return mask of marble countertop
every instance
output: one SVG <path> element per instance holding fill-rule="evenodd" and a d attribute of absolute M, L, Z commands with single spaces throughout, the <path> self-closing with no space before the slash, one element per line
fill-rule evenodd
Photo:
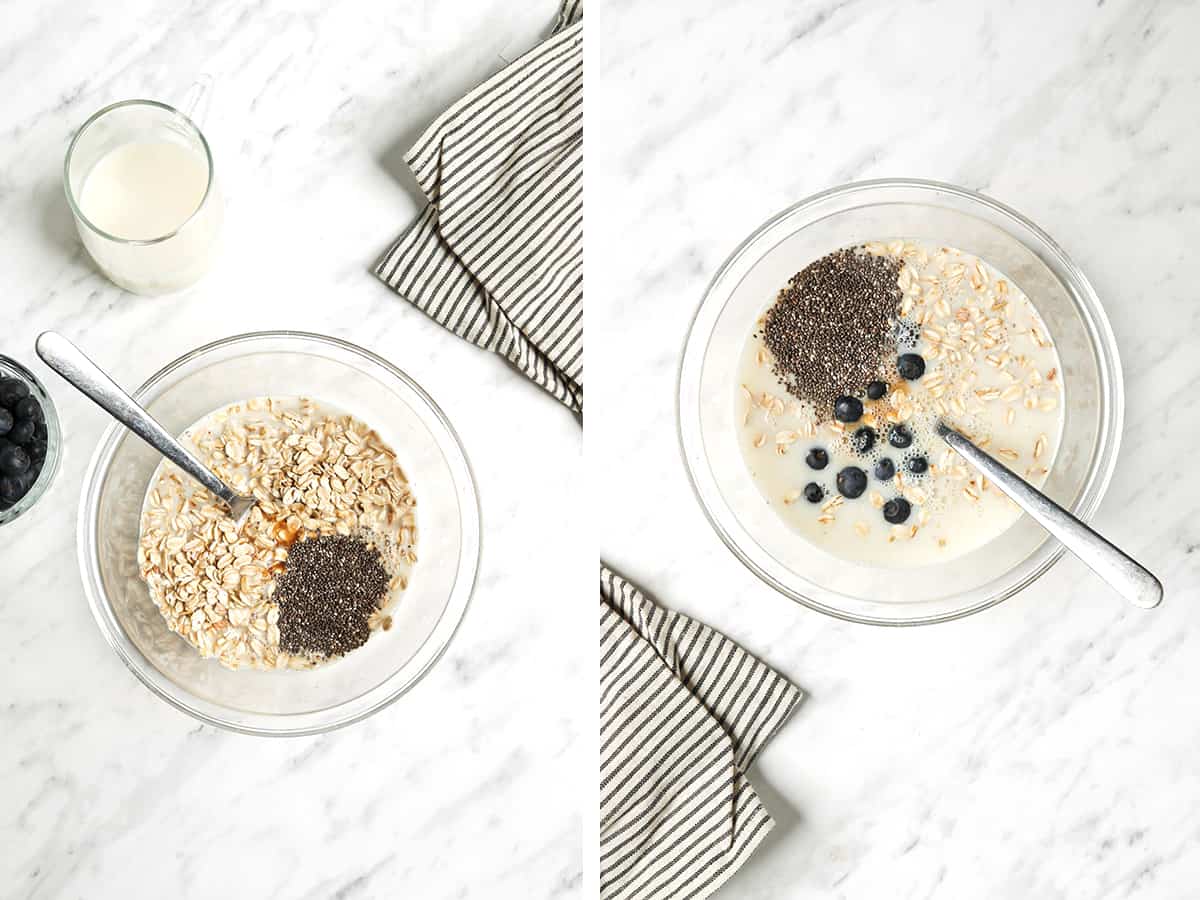
<path fill-rule="evenodd" d="M 527 898 L 578 894 L 581 867 L 573 753 L 582 727 L 575 698 L 593 681 L 577 649 L 560 635 L 583 624 L 568 579 L 594 590 L 594 554 L 573 542 L 558 510 L 581 494 L 581 434 L 570 414 L 494 357 L 449 335 L 388 291 L 368 273 L 375 258 L 419 210 L 415 185 L 402 164 L 402 150 L 439 111 L 546 32 L 556 4 L 446 3 L 329 3 L 37 2 L 5 3 L 0 55 L 0 351 L 31 364 L 35 334 L 52 327 L 77 340 L 122 383 L 134 386 L 172 358 L 201 343 L 246 330 L 287 327 L 322 332 L 357 342 L 391 359 L 426 387 L 457 427 L 472 462 L 481 498 L 484 533 L 481 569 L 471 608 L 445 656 L 413 691 L 368 721 L 325 736 L 283 740 L 242 737 L 201 726 L 145 691 L 106 646 L 87 609 L 75 563 L 74 523 L 83 470 L 107 420 L 39 363 L 31 365 L 52 391 L 67 435 L 65 461 L 54 488 L 32 512 L 0 532 L 0 894 L 15 897 L 312 897 Z M 217 82 L 206 125 L 226 199 L 224 247 L 211 276 L 183 296 L 154 299 L 126 295 L 97 275 L 80 247 L 62 194 L 60 169 L 70 135 L 91 112 L 114 100 L 143 95 L 177 103 L 201 71 Z M 540 549 L 539 568 L 513 566 L 532 542 Z"/>
<path fill-rule="evenodd" d="M 865 2 L 647 3 L 611 0 L 593 18 L 589 62 L 589 197 L 588 230 L 591 360 L 620 359 L 589 388 L 592 420 L 620 412 L 619 425 L 588 430 L 586 456 L 607 497 L 598 525 L 605 559 L 664 601 L 727 632 L 795 678 L 811 695 L 761 757 L 756 782 L 779 827 L 718 896 L 746 900 L 793 898 L 1170 898 L 1194 895 L 1200 879 L 1200 717 L 1194 689 L 1200 678 L 1200 483 L 1191 473 L 1200 409 L 1196 255 L 1200 242 L 1200 54 L 1200 7 L 1187 2 Z M 921 629 L 879 629 L 829 620 L 773 593 L 730 555 L 702 516 L 681 467 L 674 413 L 677 363 L 688 324 L 711 275 L 739 242 L 768 216 L 815 191 L 849 180 L 890 176 L 925 177 L 958 183 L 1001 199 L 1043 225 L 1088 273 L 1111 317 L 1124 363 L 1128 410 L 1118 471 L 1095 522 L 1159 574 L 1168 589 L 1164 606 L 1149 614 L 1125 607 L 1076 561 L 1065 559 L 1026 593 L 969 620 Z"/>

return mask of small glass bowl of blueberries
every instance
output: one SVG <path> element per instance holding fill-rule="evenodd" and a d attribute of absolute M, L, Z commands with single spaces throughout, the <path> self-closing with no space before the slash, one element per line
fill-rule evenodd
<path fill-rule="evenodd" d="M 58 466 L 61 436 L 56 412 L 45 389 L 32 373 L 19 363 L 0 354 L 0 526 L 11 521 L 33 506 L 52 482 Z"/>

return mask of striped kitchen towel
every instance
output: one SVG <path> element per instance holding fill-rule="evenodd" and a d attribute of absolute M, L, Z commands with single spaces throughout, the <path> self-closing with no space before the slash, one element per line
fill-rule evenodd
<path fill-rule="evenodd" d="M 605 900 L 670 900 L 708 897 L 743 864 L 774 824 L 745 775 L 760 751 L 786 720 L 803 696 L 798 688 L 731 640 L 691 618 L 659 608 L 633 585 L 601 565 L 601 629 L 601 897 Z"/>
<path fill-rule="evenodd" d="M 429 203 L 419 217 L 375 265 L 374 273 L 399 294 L 454 333 L 501 356 L 579 415 L 583 406 L 583 252 L 582 235 L 583 85 L 582 0 L 563 0 L 551 36 L 454 104 L 425 131 L 405 157 Z"/>

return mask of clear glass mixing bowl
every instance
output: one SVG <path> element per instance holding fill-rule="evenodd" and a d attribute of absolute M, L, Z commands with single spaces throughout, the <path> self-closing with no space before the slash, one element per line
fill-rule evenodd
<path fill-rule="evenodd" d="M 196 349 L 161 369 L 132 395 L 172 433 L 179 433 L 216 408 L 255 396 L 306 396 L 351 413 L 370 425 L 395 449 L 417 499 L 421 554 L 407 589 L 392 608 L 393 626 L 341 660 L 310 671 L 232 671 L 199 656 L 183 639 L 168 630 L 138 573 L 136 560 L 141 506 L 150 479 L 161 457 L 118 424 L 104 434 L 84 480 L 78 524 L 78 550 L 83 582 L 93 614 L 106 639 L 133 673 L 159 697 L 201 720 L 230 730 L 267 735 L 295 735 L 323 732 L 369 716 L 397 698 L 428 670 L 446 647 L 463 616 L 474 583 L 479 554 L 480 524 L 476 490 L 467 457 L 452 427 L 434 401 L 408 375 L 369 351 L 333 338 L 296 332 L 266 332 L 230 337 Z"/>
<path fill-rule="evenodd" d="M 688 335 L 681 366 L 678 403 L 680 437 L 687 470 L 700 503 L 719 536 L 743 563 L 776 590 L 818 611 L 851 621 L 888 625 L 927 624 L 961 617 L 999 603 L 1032 583 L 1064 553 L 1028 516 L 984 547 L 941 565 L 917 569 L 887 569 L 851 564 L 827 554 L 789 529 L 762 499 L 748 473 L 736 442 L 733 399 L 739 355 L 755 319 L 794 272 L 832 250 L 873 239 L 904 237 L 951 245 L 978 255 L 1011 277 L 1033 301 L 1055 338 L 1062 365 L 1066 411 L 1062 443 L 1043 491 L 1086 521 L 1094 512 L 1107 488 L 1116 460 L 1125 404 L 1116 341 L 1093 288 L 1060 247 L 1034 223 L 994 200 L 952 185 L 916 180 L 881 180 L 848 184 L 820 193 L 780 213 L 756 230 L 722 265 L 705 294 Z"/>

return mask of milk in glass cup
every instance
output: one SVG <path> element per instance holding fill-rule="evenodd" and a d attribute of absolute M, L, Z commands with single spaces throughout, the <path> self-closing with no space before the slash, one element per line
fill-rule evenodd
<path fill-rule="evenodd" d="M 76 134 L 68 150 L 64 170 L 65 190 L 81 240 L 98 267 L 117 285 L 133 293 L 153 295 L 178 291 L 196 282 L 210 266 L 223 214 L 209 145 L 191 117 L 164 103 L 148 100 L 127 100 L 104 107 L 88 119 Z M 191 108 L 206 93 L 207 85 L 197 85 Z"/>

